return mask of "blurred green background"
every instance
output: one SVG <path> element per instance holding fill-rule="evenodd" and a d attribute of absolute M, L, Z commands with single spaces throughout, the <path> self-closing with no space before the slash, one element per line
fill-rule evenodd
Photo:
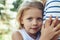
<path fill-rule="evenodd" d="M 11 37 L 13 31 L 17 30 L 17 28 L 18 28 L 16 24 L 17 24 L 15 18 L 16 18 L 17 10 L 18 6 L 22 3 L 22 0 L 0 0 L 0 40 L 12 40 Z"/>

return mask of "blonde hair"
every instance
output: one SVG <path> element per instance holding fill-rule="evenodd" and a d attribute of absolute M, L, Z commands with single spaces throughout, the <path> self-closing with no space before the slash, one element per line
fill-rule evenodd
<path fill-rule="evenodd" d="M 44 8 L 42 3 L 37 1 L 33 1 L 35 2 L 25 2 L 20 5 L 19 8 L 17 16 L 17 20 L 19 24 L 19 28 L 20 30 L 23 26 L 23 24 L 21 24 L 21 18 L 24 11 L 24 10 L 29 9 L 34 7 L 39 9 L 43 11 Z M 42 15 L 43 15 L 43 14 L 42 13 Z"/>

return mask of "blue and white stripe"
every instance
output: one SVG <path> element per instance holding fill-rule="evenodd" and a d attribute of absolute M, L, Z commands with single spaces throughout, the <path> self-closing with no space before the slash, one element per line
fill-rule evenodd
<path fill-rule="evenodd" d="M 51 14 L 52 16 L 52 18 L 55 19 L 57 15 L 60 21 L 60 0 L 47 0 L 44 11 L 44 16 L 45 14 L 44 19 L 48 19 Z"/>

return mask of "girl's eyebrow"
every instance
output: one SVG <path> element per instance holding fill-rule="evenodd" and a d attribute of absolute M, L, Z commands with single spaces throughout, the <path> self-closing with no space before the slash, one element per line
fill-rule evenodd
<path fill-rule="evenodd" d="M 43 20 L 44 19 L 40 17 L 36 18 L 39 19 Z"/>
<path fill-rule="evenodd" d="M 44 18 L 38 17 L 39 19 L 43 19 Z"/>
<path fill-rule="evenodd" d="M 42 17 L 37 17 L 40 18 L 42 19 Z"/>
<path fill-rule="evenodd" d="M 44 18 L 41 17 L 36 17 L 42 19 Z M 29 18 L 34 18 L 32 17 L 26 17 Z"/>

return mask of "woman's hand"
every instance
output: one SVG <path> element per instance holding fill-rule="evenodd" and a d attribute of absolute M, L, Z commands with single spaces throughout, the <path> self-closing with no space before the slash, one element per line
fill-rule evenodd
<path fill-rule="evenodd" d="M 49 19 L 45 21 L 45 23 L 42 27 L 41 31 L 41 35 L 40 40 L 50 40 L 54 38 L 55 36 L 56 35 L 60 33 L 60 30 L 57 29 L 60 29 L 60 24 L 57 24 L 57 26 L 55 26 L 58 19 L 58 17 L 56 17 L 56 19 L 52 21 L 52 19 L 51 15 Z"/>

